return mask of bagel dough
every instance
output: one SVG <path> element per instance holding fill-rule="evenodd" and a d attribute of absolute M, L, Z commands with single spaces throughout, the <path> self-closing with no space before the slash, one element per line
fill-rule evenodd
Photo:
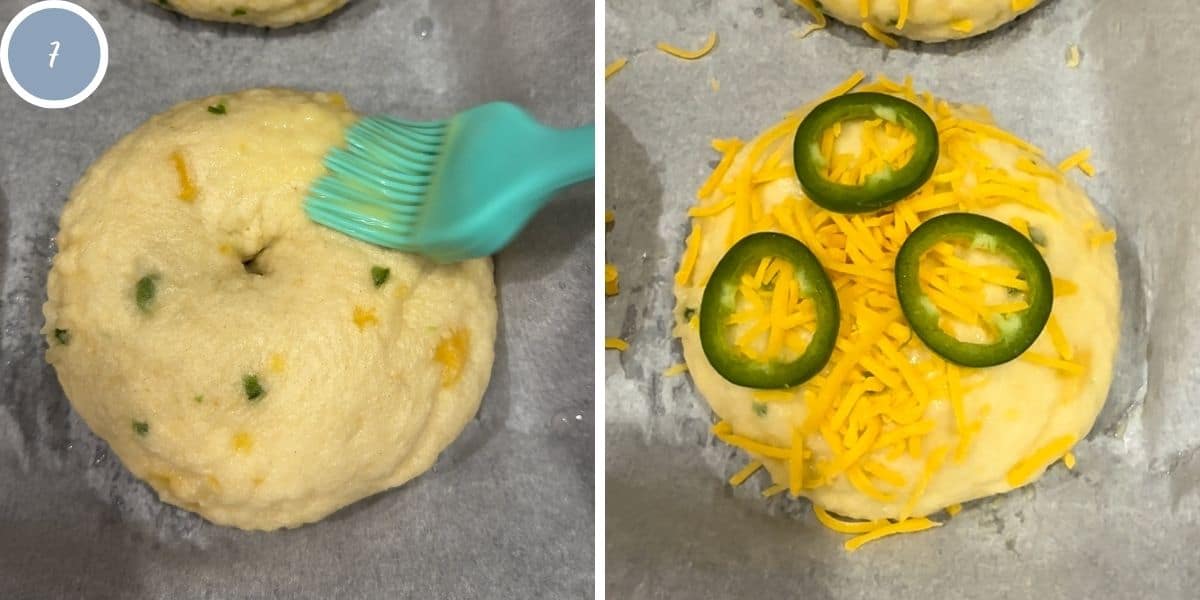
<path fill-rule="evenodd" d="M 858 0 L 823 0 L 820 4 L 826 13 L 847 24 L 858 27 L 867 21 L 885 33 L 927 42 L 938 42 L 975 36 L 996 29 L 1035 7 L 1042 0 L 870 0 L 866 18 L 862 13 L 862 3 Z M 903 4 L 907 4 L 907 13 L 903 24 L 899 23 Z"/>
<path fill-rule="evenodd" d="M 445 265 L 360 242 L 309 221 L 301 208 L 306 189 L 324 170 L 321 159 L 356 118 L 340 95 L 261 89 L 185 102 L 153 118 L 119 141 L 86 171 L 63 210 L 45 310 L 48 357 L 73 407 L 96 434 L 105 439 L 130 471 L 153 487 L 164 501 L 198 513 L 216 523 L 263 531 L 313 522 L 354 501 L 401 484 L 427 470 L 475 414 L 490 377 L 497 315 L 490 258 Z"/>
<path fill-rule="evenodd" d="M 788 486 L 794 481 L 813 504 L 848 517 L 874 520 L 925 516 L 955 504 L 1007 491 L 1031 482 L 1087 435 L 1107 396 L 1119 337 L 1119 288 L 1114 248 L 1086 195 L 1032 146 L 997 128 L 984 108 L 956 106 L 888 82 L 870 84 L 865 89 L 909 97 L 930 112 L 941 133 L 940 156 L 934 177 L 913 195 L 877 213 L 837 216 L 813 204 L 804 194 L 791 167 L 793 132 L 813 105 L 805 106 L 742 147 L 720 140 L 727 156 L 693 213 L 692 273 L 682 273 L 675 286 L 677 329 L 694 385 L 719 417 L 718 434 L 762 463 L 777 484 Z M 892 263 L 899 244 L 913 225 L 943 212 L 979 213 L 1006 223 L 1027 223 L 1057 283 L 1051 324 L 1023 357 L 991 368 L 969 369 L 948 365 L 910 333 L 895 298 Z M 818 376 L 792 389 L 762 391 L 733 385 L 714 370 L 703 350 L 693 311 L 700 306 L 705 281 L 734 240 L 761 229 L 789 233 L 814 249 L 838 291 L 842 317 L 837 352 Z M 848 122 L 831 149 L 837 156 L 856 157 L 864 152 L 864 122 Z M 1060 327 L 1069 351 L 1069 370 L 1053 368 L 1033 356 L 1060 358 L 1051 328 Z M 762 206 L 739 211 L 742 200 L 728 202 L 743 181 L 753 183 L 751 199 Z M 896 142 L 881 125 L 872 134 L 871 146 L 887 154 Z M 980 343 L 973 331 L 955 328 L 959 338 Z M 781 449 L 795 449 L 805 456 L 794 464 Z M 1016 293 L 997 287 L 1003 303 Z M 907 223 L 896 235 L 895 215 Z M 849 239 L 862 244 L 844 252 Z M 809 415 L 823 405 L 822 417 Z M 881 233 L 876 243 L 863 241 Z"/>
<path fill-rule="evenodd" d="M 228 22 L 275 28 L 290 26 L 299 23 L 319 19 L 346 5 L 346 0 L 151 0 L 154 4 L 170 9 L 195 19 Z"/>

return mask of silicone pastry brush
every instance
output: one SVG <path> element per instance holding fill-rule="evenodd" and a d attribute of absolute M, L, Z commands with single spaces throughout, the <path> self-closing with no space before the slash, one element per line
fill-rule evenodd
<path fill-rule="evenodd" d="M 332 149 L 323 160 L 329 172 L 312 184 L 305 201 L 305 211 L 312 220 L 358 239 L 394 249 L 422 254 L 443 263 L 490 255 L 504 247 L 555 193 L 566 186 L 594 177 L 594 125 L 564 130 L 543 126 L 516 105 L 492 102 L 466 111 L 447 120 L 426 122 L 408 121 L 385 116 L 364 117 L 347 130 L 345 147 Z"/>

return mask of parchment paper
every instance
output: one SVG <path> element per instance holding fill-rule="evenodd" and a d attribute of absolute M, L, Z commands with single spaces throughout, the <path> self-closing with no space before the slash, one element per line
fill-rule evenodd
<path fill-rule="evenodd" d="M 75 0 L 101 20 L 109 39 L 111 60 L 106 79 L 94 96 L 77 107 L 57 112 L 29 107 L 6 88 L 0 90 L 0 357 L 0 598 L 581 598 L 593 591 L 593 192 L 590 182 L 571 189 L 550 205 L 496 261 L 500 300 L 500 333 L 492 382 L 477 418 L 430 472 L 402 487 L 353 505 L 315 525 L 265 535 L 223 528 L 159 502 L 148 487 L 134 480 L 70 409 L 43 354 L 41 307 L 59 212 L 73 183 L 101 152 L 144 120 L 182 99 L 264 85 L 343 91 L 357 111 L 438 119 L 481 102 L 504 99 L 526 106 L 548 124 L 571 127 L 593 119 L 594 4 L 580 0 L 354 0 L 346 9 L 313 24 L 275 31 L 190 21 L 138 0 Z M 0 0 L 0 23 L 6 24 L 27 1 Z"/>
<path fill-rule="evenodd" d="M 621 268 L 622 294 L 607 301 L 606 333 L 629 339 L 630 351 L 606 354 L 607 588 L 612 598 L 646 598 L 1195 598 L 1200 581 L 1200 495 L 1200 371 L 1196 369 L 1200 331 L 1192 326 L 1200 264 L 1194 246 L 1200 221 L 1194 209 L 1200 150 L 1192 142 L 1200 111 L 1200 82 L 1192 37 L 1200 6 L 1190 1 L 1051 0 L 1014 24 L 974 41 L 886 50 L 854 29 L 836 25 L 800 40 L 791 34 L 809 22 L 790 0 L 748 0 L 645 2 L 612 0 L 607 4 L 607 61 L 630 56 L 629 66 L 607 82 L 606 202 L 618 219 L 606 238 L 607 258 Z M 683 250 L 687 209 L 718 156 L 707 148 L 711 137 L 750 137 L 858 69 L 899 78 L 913 73 L 918 87 L 958 101 L 988 104 L 1001 125 L 1042 147 L 1056 160 L 1089 145 L 1100 173 L 1084 186 L 1119 234 L 1117 247 L 1123 294 L 1122 343 L 1109 403 L 1090 436 L 1077 447 L 1077 471 L 1054 467 L 1038 483 L 1005 496 L 972 503 L 941 529 L 871 544 L 851 556 L 842 551 L 843 536 L 817 525 L 804 501 L 760 499 L 762 475 L 735 491 L 724 480 L 745 462 L 744 455 L 711 439 L 711 413 L 686 376 L 663 378 L 661 370 L 683 359 L 671 336 L 672 276 Z M 659 39 L 695 48 L 715 29 L 721 41 L 710 57 L 686 63 L 653 49 Z M 1066 68 L 1066 51 L 1076 43 L 1084 55 L 1079 69 Z"/>

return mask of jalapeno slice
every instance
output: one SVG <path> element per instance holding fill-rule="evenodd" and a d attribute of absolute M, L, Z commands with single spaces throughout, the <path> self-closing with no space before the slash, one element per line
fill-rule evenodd
<path fill-rule="evenodd" d="M 922 108 L 904 99 L 881 93 L 861 92 L 842 95 L 821 103 L 802 120 L 795 135 L 793 160 L 796 174 L 805 193 L 814 203 L 828 210 L 841 213 L 860 213 L 878 210 L 896 202 L 917 190 L 932 176 L 939 154 L 939 140 L 936 125 Z M 825 176 L 829 164 L 821 149 L 821 142 L 825 131 L 837 123 L 857 119 L 881 119 L 905 128 L 916 138 L 911 159 L 899 170 L 888 166 L 868 176 L 862 185 L 849 185 L 832 181 Z"/>
<path fill-rule="evenodd" d="M 1032 242 L 1015 229 L 1002 222 L 976 214 L 964 213 L 948 213 L 930 219 L 913 231 L 898 251 L 895 266 L 895 277 L 899 302 L 913 332 L 932 350 L 947 360 L 968 367 L 988 367 L 1005 363 L 1018 357 L 1034 343 L 1044 328 L 1051 313 L 1053 302 L 1053 285 L 1050 271 L 1043 258 Z M 995 342 L 982 344 L 961 341 L 940 328 L 940 313 L 921 288 L 919 277 L 920 262 L 923 255 L 942 241 L 958 241 L 1007 257 L 1019 271 L 1027 283 L 1026 302 L 1029 307 L 1020 312 L 996 316 L 994 320 L 998 338 Z"/>
<path fill-rule="evenodd" d="M 763 389 L 788 387 L 800 384 L 819 373 L 829 360 L 836 342 L 840 320 L 838 299 L 830 280 L 815 255 L 800 241 L 781 233 L 765 232 L 750 235 L 737 242 L 720 261 L 710 277 L 703 294 L 699 319 L 700 341 L 705 354 L 716 371 L 730 382 L 740 386 Z M 800 296 L 813 302 L 816 316 L 815 328 L 802 354 L 792 360 L 751 357 L 736 345 L 731 320 L 737 307 L 737 299 L 743 275 L 753 272 L 765 257 L 786 261 L 797 284 Z M 781 274 L 774 282 L 776 293 L 786 282 Z"/>

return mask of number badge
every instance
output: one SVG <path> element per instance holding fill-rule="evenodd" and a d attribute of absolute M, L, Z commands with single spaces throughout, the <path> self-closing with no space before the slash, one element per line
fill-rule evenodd
<path fill-rule="evenodd" d="M 0 67 L 8 84 L 19 97 L 33 105 L 51 109 L 66 108 L 82 102 L 98 88 L 106 72 L 108 61 L 108 47 L 106 37 L 98 21 L 86 10 L 74 3 L 62 0 L 45 0 L 23 8 L 8 25 L 0 41 Z"/>

